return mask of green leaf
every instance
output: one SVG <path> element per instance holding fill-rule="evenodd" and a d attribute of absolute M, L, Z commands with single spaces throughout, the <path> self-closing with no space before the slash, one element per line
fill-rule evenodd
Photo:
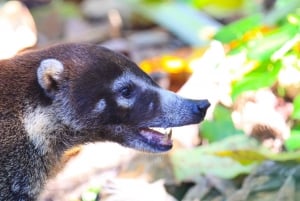
<path fill-rule="evenodd" d="M 201 136 L 208 140 L 210 142 L 220 141 L 221 140 L 225 138 L 234 135 L 244 134 L 241 130 L 237 130 L 234 125 L 231 118 L 231 111 L 228 109 L 219 105 L 217 105 L 214 111 L 214 120 L 212 121 L 205 121 L 201 124 L 200 129 Z"/>
<path fill-rule="evenodd" d="M 299 31 L 299 27 L 300 26 L 287 23 L 286 25 L 280 27 L 276 30 L 264 36 L 264 37 L 249 41 L 246 45 L 247 49 L 247 54 L 250 59 L 261 61 L 269 60 L 273 54 L 285 44 L 289 41 L 293 39 Z"/>
<path fill-rule="evenodd" d="M 178 181 L 191 180 L 196 177 L 203 174 L 211 174 L 221 178 L 230 179 L 235 177 L 241 174 L 248 173 L 258 164 L 265 160 L 270 160 L 280 162 L 300 162 L 300 151 L 290 152 L 274 153 L 259 145 L 257 141 L 244 135 L 239 135 L 237 136 L 232 136 L 227 138 L 222 141 L 213 143 L 212 144 L 192 149 L 176 150 L 171 155 L 171 163 L 173 164 L 175 177 Z"/>
<path fill-rule="evenodd" d="M 244 2 L 243 0 L 225 0 L 227 1 L 221 0 L 212 0 L 214 1 L 208 0 L 191 0 L 192 4 L 196 7 L 198 8 L 202 8 L 208 6 L 212 7 L 216 7 L 220 9 L 240 9 Z"/>
<path fill-rule="evenodd" d="M 257 14 L 252 16 L 251 16 L 232 23 L 226 26 L 221 29 L 215 34 L 214 39 L 218 40 L 224 43 L 228 43 L 234 40 L 235 40 L 239 39 L 243 37 L 245 33 L 258 27 L 261 26 L 262 16 L 261 14 Z"/>
<path fill-rule="evenodd" d="M 288 151 L 299 150 L 300 148 L 300 136 L 299 134 L 297 135 L 291 135 L 284 143 L 285 146 Z"/>
<path fill-rule="evenodd" d="M 217 105 L 214 110 L 213 115 L 214 119 L 217 120 L 231 120 L 231 110 L 227 108 L 220 105 Z"/>
<path fill-rule="evenodd" d="M 249 164 L 254 163 L 261 162 L 264 160 L 271 160 L 281 162 L 299 162 L 300 160 L 300 151 L 290 152 L 288 152 L 274 153 L 262 147 L 259 147 L 255 149 L 246 149 L 248 148 L 240 149 L 233 149 L 217 152 L 216 151 L 216 155 L 225 157 L 229 157 L 241 163 L 242 164 Z"/>
<path fill-rule="evenodd" d="M 291 136 L 286 140 L 285 140 L 284 144 L 287 150 L 289 151 L 300 150 L 300 130 L 299 125 L 297 126 L 293 128 L 292 128 L 291 132 Z M 298 98 L 299 100 L 299 97 Z"/>
<path fill-rule="evenodd" d="M 201 136 L 208 140 L 210 142 L 214 142 L 222 140 L 230 136 L 234 135 L 238 135 L 243 134 L 243 132 L 238 130 L 234 127 L 233 122 L 230 120 L 220 120 L 218 121 L 206 121 L 201 124 L 200 133 L 201 131 Z"/>
<path fill-rule="evenodd" d="M 227 138 L 222 141 L 210 144 L 210 145 L 199 147 L 192 149 L 188 149 L 177 150 L 171 153 L 171 161 L 173 165 L 175 178 L 179 181 L 192 180 L 198 176 L 204 174 L 211 174 L 219 177 L 228 179 L 233 178 L 241 174 L 248 173 L 255 167 L 256 163 L 244 165 L 233 159 L 229 157 L 221 157 L 214 154 L 219 151 L 235 149 L 250 149 L 256 150 L 259 146 L 255 140 L 243 135 L 238 136 L 232 136 Z"/>
<path fill-rule="evenodd" d="M 290 162 L 294 161 L 299 162 L 300 160 L 300 152 L 298 151 L 294 151 L 296 152 L 283 152 L 279 154 L 277 154 L 269 152 L 265 152 L 264 155 L 270 160 L 272 160 L 280 162 Z"/>
<path fill-rule="evenodd" d="M 296 125 L 298 126 L 294 126 L 291 131 L 291 135 L 300 135 L 300 125 Z"/>
<path fill-rule="evenodd" d="M 232 87 L 232 91 L 231 95 L 234 101 L 241 93 L 242 93 L 246 91 L 255 90 L 265 87 L 269 87 L 273 85 L 276 82 L 278 74 L 282 66 L 280 61 L 279 63 L 279 61 L 275 63 L 270 63 L 267 65 L 266 63 L 262 63 L 257 69 L 245 75 L 242 79 L 237 81 L 233 83 Z"/>
<path fill-rule="evenodd" d="M 223 157 L 230 157 L 235 160 L 239 162 L 244 165 L 252 164 L 254 162 L 261 162 L 265 160 L 266 160 L 266 156 L 265 156 L 256 150 L 224 150 L 226 151 L 221 151 L 216 153 L 216 155 Z"/>
<path fill-rule="evenodd" d="M 299 95 L 295 97 L 293 101 L 293 106 L 294 110 L 293 108 L 292 118 L 299 120 L 300 120 L 300 95 Z"/>

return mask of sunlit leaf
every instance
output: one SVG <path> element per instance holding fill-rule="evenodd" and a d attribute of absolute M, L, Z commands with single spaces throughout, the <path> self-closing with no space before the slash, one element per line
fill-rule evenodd
<path fill-rule="evenodd" d="M 228 43 L 234 40 L 235 40 L 239 39 L 243 37 L 245 33 L 262 25 L 261 24 L 262 17 L 260 14 L 256 14 L 256 15 L 251 16 L 232 23 L 226 26 L 221 29 L 215 34 L 214 39 L 218 40 L 224 43 Z"/>
<path fill-rule="evenodd" d="M 216 6 L 221 8 L 236 9 L 240 8 L 243 4 L 244 0 L 225 0 L 227 1 L 221 0 L 212 0 L 214 1 L 208 0 L 191 0 L 194 6 L 196 6 L 198 8 L 202 8 L 206 6 Z"/>
<path fill-rule="evenodd" d="M 300 161 L 300 151 L 290 152 L 274 153 L 268 150 L 261 147 L 260 148 L 254 149 L 232 149 L 219 152 L 216 152 L 216 155 L 225 157 L 229 157 L 243 164 L 245 163 L 245 164 L 261 162 L 264 160 L 271 160 L 281 162 L 296 161 Z"/>
<path fill-rule="evenodd" d="M 299 26 L 291 25 L 293 24 L 287 24 L 283 26 L 282 26 L 273 32 L 263 36 L 263 37 L 253 40 L 249 41 L 246 46 L 247 46 L 247 54 L 250 59 L 253 59 L 261 61 L 269 60 L 272 55 L 286 43 L 290 40 L 294 38 L 295 36 L 299 31 Z"/>
<path fill-rule="evenodd" d="M 244 165 L 253 164 L 251 163 L 261 162 L 266 159 L 266 156 L 265 156 L 257 151 L 258 150 L 224 150 L 226 151 L 221 151 L 216 153 L 216 155 L 223 157 L 230 157 L 235 160 L 239 162 Z"/>
<path fill-rule="evenodd" d="M 273 85 L 277 79 L 278 74 L 282 66 L 280 61 L 275 63 L 268 63 L 270 64 L 263 63 L 255 70 L 247 74 L 241 79 L 233 83 L 232 87 L 232 91 L 231 95 L 234 100 L 237 96 L 246 91 L 255 90 L 265 87 L 269 87 Z"/>
<path fill-rule="evenodd" d="M 219 19 L 229 17 L 235 14 L 241 10 L 245 4 L 244 5 L 245 0 L 225 0 L 227 1 L 221 0 L 189 0 L 192 4 L 195 7 L 201 10 L 205 10 L 206 13 Z M 188 2 L 185 0 L 180 0 L 183 2 Z"/>

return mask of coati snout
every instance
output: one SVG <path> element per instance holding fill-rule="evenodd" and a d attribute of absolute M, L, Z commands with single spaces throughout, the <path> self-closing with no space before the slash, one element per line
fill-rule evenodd
<path fill-rule="evenodd" d="M 59 162 L 61 157 L 66 150 L 74 146 L 90 142 L 103 141 L 112 141 L 131 148 L 148 152 L 160 152 L 169 150 L 172 146 L 171 133 L 169 128 L 198 123 L 202 121 L 210 104 L 207 100 L 191 100 L 180 97 L 174 93 L 161 88 L 134 63 L 125 57 L 97 45 L 81 44 L 63 44 L 17 56 L 9 60 L 0 61 L 0 196 L 0 200 L 36 200 L 46 179 L 51 175 L 54 168 Z M 166 132 L 161 130 L 155 128 L 162 128 L 167 130 Z"/>

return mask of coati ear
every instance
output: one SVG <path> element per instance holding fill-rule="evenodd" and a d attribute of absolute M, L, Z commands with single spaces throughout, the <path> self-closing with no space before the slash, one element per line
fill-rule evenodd
<path fill-rule="evenodd" d="M 58 85 L 60 80 L 62 79 L 62 74 L 64 70 L 64 66 L 63 65 L 60 61 L 55 59 L 49 58 L 50 59 L 45 59 L 41 61 L 40 65 L 37 70 L 37 76 L 38 82 L 45 92 L 49 97 L 53 97 L 58 89 Z"/>

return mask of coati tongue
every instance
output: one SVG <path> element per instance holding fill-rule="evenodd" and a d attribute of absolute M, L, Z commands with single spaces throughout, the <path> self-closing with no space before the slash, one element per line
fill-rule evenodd
<path fill-rule="evenodd" d="M 172 130 L 171 129 L 165 130 L 165 134 L 162 133 L 158 131 L 157 130 L 157 128 L 155 128 L 156 130 L 150 128 L 141 128 L 140 130 L 140 134 L 145 138 L 147 139 L 148 143 L 155 145 L 172 146 L 172 142 L 171 138 L 172 134 Z M 162 129 L 158 129 L 159 130 L 161 130 Z"/>

